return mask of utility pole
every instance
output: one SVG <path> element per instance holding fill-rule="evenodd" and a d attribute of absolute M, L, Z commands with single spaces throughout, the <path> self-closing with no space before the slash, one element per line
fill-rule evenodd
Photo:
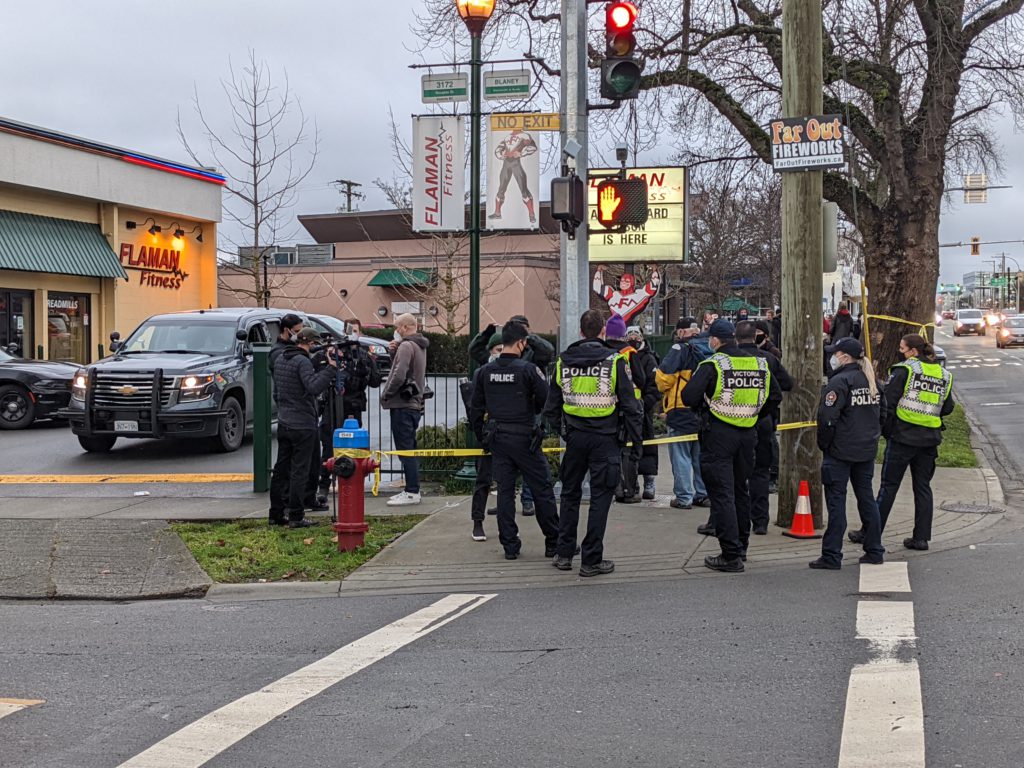
<path fill-rule="evenodd" d="M 562 0 L 561 19 L 561 140 L 563 149 L 569 140 L 574 140 L 579 146 L 575 156 L 575 171 L 589 189 L 588 167 L 587 78 L 587 0 Z M 578 337 L 580 316 L 589 306 L 589 280 L 588 221 L 584 221 L 578 228 L 575 239 L 569 240 L 565 232 L 560 235 L 560 325 L 559 342 L 562 349 Z"/>
<path fill-rule="evenodd" d="M 794 380 L 794 388 L 784 397 L 783 422 L 815 421 L 822 380 L 823 350 L 822 334 L 823 224 L 822 208 L 823 176 L 821 170 L 783 173 L 782 204 L 782 332 L 787 368 Z M 783 117 L 802 117 L 822 114 L 822 0 L 791 0 L 783 3 L 782 32 L 783 74 Z M 780 434 L 782 459 L 780 470 L 777 523 L 788 528 L 795 509 L 800 481 L 806 481 L 818 491 L 811 494 L 812 512 L 816 527 L 822 526 L 822 494 L 819 483 L 821 458 L 812 429 L 796 429 Z"/>
<path fill-rule="evenodd" d="M 353 199 L 364 199 L 365 195 L 354 190 L 363 185 L 347 179 L 336 179 L 330 183 L 339 187 L 339 192 L 346 197 L 346 202 L 345 211 L 351 213 L 353 210 Z"/>

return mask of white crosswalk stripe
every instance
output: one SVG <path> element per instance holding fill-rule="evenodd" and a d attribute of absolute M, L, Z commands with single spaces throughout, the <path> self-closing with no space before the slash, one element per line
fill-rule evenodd
<path fill-rule="evenodd" d="M 451 594 L 422 609 L 357 640 L 321 659 L 198 719 L 122 764 L 118 768 L 198 768 L 250 734 L 296 706 L 413 642 L 468 613 L 493 598 L 494 594 Z"/>
<path fill-rule="evenodd" d="M 16 713 L 28 708 L 45 703 L 43 700 L 32 700 L 9 698 L 0 698 L 0 719 Z"/>
<path fill-rule="evenodd" d="M 839 768 L 876 768 L 884 763 L 887 768 L 925 768 L 924 718 L 919 667 L 915 659 L 904 660 L 916 646 L 916 639 L 913 602 L 903 600 L 876 600 L 860 600 L 857 615 L 857 637 L 868 641 L 871 657 L 868 663 L 854 666 L 850 675 L 838 764 Z M 906 593 L 911 592 L 906 562 L 892 562 L 880 566 L 861 565 L 860 592 L 869 594 Z"/>

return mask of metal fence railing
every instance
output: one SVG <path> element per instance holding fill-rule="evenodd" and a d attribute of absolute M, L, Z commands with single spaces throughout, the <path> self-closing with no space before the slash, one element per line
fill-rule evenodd
<path fill-rule="evenodd" d="M 427 374 L 426 383 L 434 391 L 434 396 L 425 403 L 424 414 L 419 427 L 429 426 L 451 428 L 468 417 L 459 390 L 458 383 L 466 378 L 464 374 Z M 367 409 L 363 417 L 363 426 L 369 430 L 371 450 L 386 451 L 393 449 L 389 412 L 380 406 L 379 394 L 380 389 L 367 389 Z M 399 475 L 402 471 L 401 464 L 396 457 L 384 456 L 381 461 L 381 473 L 388 475 Z M 421 466 L 421 474 L 431 475 L 430 470 L 424 470 Z"/>

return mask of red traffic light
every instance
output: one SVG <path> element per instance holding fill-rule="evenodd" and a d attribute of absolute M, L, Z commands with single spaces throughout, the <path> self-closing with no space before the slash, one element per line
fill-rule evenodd
<path fill-rule="evenodd" d="M 630 2 L 614 2 L 607 7 L 606 14 L 606 24 L 608 32 L 614 32 L 629 31 L 634 24 L 638 16 L 637 10 L 634 4 Z"/>

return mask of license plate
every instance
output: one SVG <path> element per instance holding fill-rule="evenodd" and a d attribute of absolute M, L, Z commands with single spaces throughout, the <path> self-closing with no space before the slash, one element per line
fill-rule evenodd
<path fill-rule="evenodd" d="M 138 421 L 119 420 L 114 421 L 114 432 L 138 432 Z"/>

